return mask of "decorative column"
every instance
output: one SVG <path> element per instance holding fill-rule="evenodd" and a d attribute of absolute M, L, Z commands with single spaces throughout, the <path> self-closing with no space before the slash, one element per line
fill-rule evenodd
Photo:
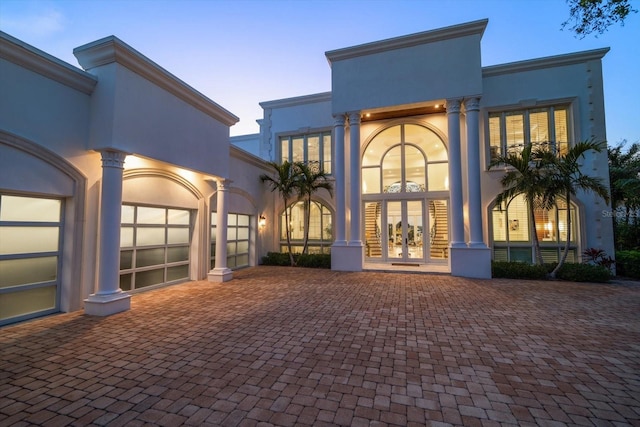
<path fill-rule="evenodd" d="M 347 244 L 346 239 L 346 193 L 345 170 L 345 118 L 344 114 L 338 114 L 334 116 L 334 126 L 335 148 L 334 167 L 336 206 L 336 237 L 334 242 L 334 246 L 344 246 Z"/>
<path fill-rule="evenodd" d="M 227 268 L 227 239 L 228 217 L 227 207 L 228 191 L 231 181 L 227 179 L 217 179 L 217 195 L 216 218 L 217 222 L 216 227 L 216 239 L 215 268 L 208 273 L 208 280 L 212 282 L 225 282 L 231 280 L 233 275 L 231 270 Z"/>
<path fill-rule="evenodd" d="M 468 246 L 472 248 L 486 248 L 483 239 L 480 178 L 479 133 L 479 98 L 475 97 L 464 100 L 467 137 L 468 198 L 468 211 L 469 219 L 470 239 Z"/>
<path fill-rule="evenodd" d="M 362 246 L 361 229 L 361 178 L 360 155 L 360 112 L 351 112 L 349 115 L 350 137 L 350 208 L 351 212 L 350 225 L 350 233 L 349 246 Z"/>
<path fill-rule="evenodd" d="M 460 108 L 461 104 L 460 99 L 451 99 L 446 101 L 446 105 L 448 124 L 449 154 L 449 178 L 450 200 L 451 222 L 451 247 L 454 248 L 466 247 L 464 235 L 463 201 L 462 190 L 461 159 L 460 122 Z"/>
<path fill-rule="evenodd" d="M 101 152 L 102 172 L 99 224 L 99 250 L 97 291 L 85 300 L 85 313 L 90 315 L 105 316 L 130 309 L 130 295 L 124 292 L 119 288 L 121 211 L 123 188 L 123 171 L 126 152 L 106 150 Z"/>

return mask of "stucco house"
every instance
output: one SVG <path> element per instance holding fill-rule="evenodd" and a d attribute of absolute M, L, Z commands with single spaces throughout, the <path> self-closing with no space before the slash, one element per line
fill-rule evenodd
<path fill-rule="evenodd" d="M 106 315 L 128 309 L 131 292 L 191 280 L 228 281 L 236 268 L 257 265 L 265 252 L 282 250 L 285 226 L 290 226 L 295 242 L 304 236 L 304 205 L 294 201 L 290 224 L 284 224 L 282 202 L 260 182 L 259 176 L 270 171 L 265 161 L 302 160 L 331 174 L 334 193 L 318 192 L 311 206 L 311 251 L 331 253 L 334 270 L 399 269 L 443 272 L 466 277 L 489 278 L 491 260 L 532 260 L 532 242 L 524 200 L 516 199 L 501 209 L 494 204 L 504 170 L 487 170 L 492 155 L 522 148 L 526 143 L 549 142 L 560 152 L 578 140 L 606 140 L 601 62 L 608 48 L 486 67 L 482 67 L 480 43 L 487 19 L 327 52 L 332 74 L 331 92 L 263 102 L 259 134 L 230 138 L 229 129 L 239 118 L 113 35 L 74 49 L 80 68 L 65 63 L 2 32 L 0 37 L 0 325 L 61 311 L 85 310 L 87 314 Z M 572 216 L 571 258 L 577 260 L 583 248 L 597 247 L 613 254 L 612 218 L 601 215 L 607 206 L 595 196 L 582 194 L 570 205 L 535 213 L 546 260 L 556 260 L 565 240 L 567 208 Z M 584 161 L 584 169 L 608 182 L 607 153 L 591 153 Z"/>

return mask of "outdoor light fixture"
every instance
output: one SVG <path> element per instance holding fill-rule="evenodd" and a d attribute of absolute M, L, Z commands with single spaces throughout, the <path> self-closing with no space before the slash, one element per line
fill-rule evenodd
<path fill-rule="evenodd" d="M 258 224 L 260 228 L 262 228 L 266 226 L 266 218 L 262 215 L 260 215 Z"/>

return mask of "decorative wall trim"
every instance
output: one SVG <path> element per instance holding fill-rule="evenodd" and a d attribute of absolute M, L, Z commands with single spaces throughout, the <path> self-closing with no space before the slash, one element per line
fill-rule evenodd
<path fill-rule="evenodd" d="M 195 198 L 199 200 L 203 198 L 202 193 L 189 181 L 177 174 L 166 170 L 151 168 L 139 168 L 141 169 L 125 170 L 123 174 L 123 180 L 146 177 L 155 177 L 167 179 L 174 182 L 183 187 L 193 194 Z"/>
<path fill-rule="evenodd" d="M 272 108 L 295 107 L 293 106 L 312 104 L 310 103 L 330 102 L 332 98 L 331 92 L 325 92 L 321 93 L 283 99 L 263 102 L 259 103 L 259 104 L 263 109 Z"/>
<path fill-rule="evenodd" d="M 484 78 L 506 74 L 555 67 L 565 66 L 588 62 L 594 60 L 601 60 L 610 49 L 607 48 L 598 49 L 561 55 L 540 58 L 510 63 L 484 67 L 482 69 L 482 74 Z"/>
<path fill-rule="evenodd" d="M 58 59 L 5 33 L 0 30 L 0 57 L 15 64 L 74 89 L 89 95 L 92 93 L 97 83 L 97 78 Z"/>

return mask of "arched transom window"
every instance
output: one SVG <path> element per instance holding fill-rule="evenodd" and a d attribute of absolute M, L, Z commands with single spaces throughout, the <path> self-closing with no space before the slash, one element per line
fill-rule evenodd
<path fill-rule="evenodd" d="M 436 191 L 448 191 L 448 158 L 446 148 L 442 140 L 432 131 L 422 126 L 413 124 L 402 124 L 385 129 L 373 138 L 366 148 L 362 160 L 362 168 L 363 194 L 398 193 Z"/>

